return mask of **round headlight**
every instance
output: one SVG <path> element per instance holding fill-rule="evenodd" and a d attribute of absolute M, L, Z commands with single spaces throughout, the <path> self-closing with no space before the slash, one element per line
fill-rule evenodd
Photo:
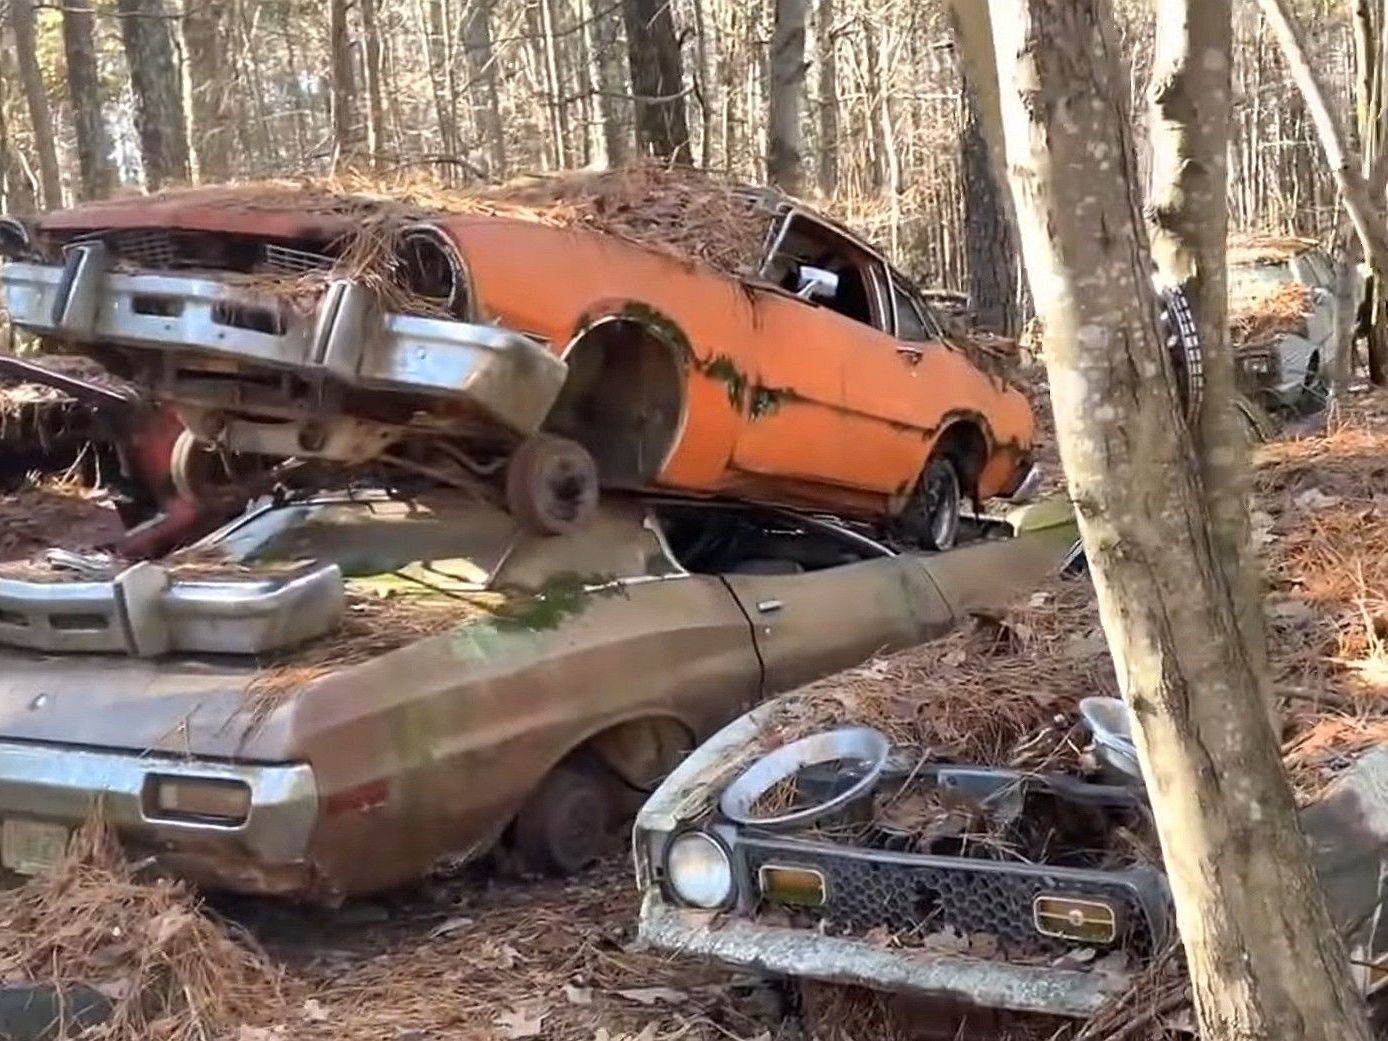
<path fill-rule="evenodd" d="M 671 842 L 666 857 L 666 875 L 668 883 L 675 896 L 682 902 L 693 907 L 712 909 L 725 906 L 731 900 L 734 885 L 732 865 L 727 853 L 721 844 L 707 834 L 691 831 L 680 835 Z"/>

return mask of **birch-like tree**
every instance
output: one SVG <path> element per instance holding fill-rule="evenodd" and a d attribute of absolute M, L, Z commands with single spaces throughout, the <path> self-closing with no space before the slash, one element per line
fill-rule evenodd
<path fill-rule="evenodd" d="M 1148 237 L 1136 199 L 1128 82 L 1118 55 L 1109 0 L 991 0 L 992 25 L 1007 159 L 1029 277 L 1044 326 L 1044 351 L 1061 453 L 1119 682 L 1135 721 L 1137 746 L 1176 907 L 1202 1033 L 1208 1041 L 1369 1041 L 1364 1010 L 1313 870 L 1268 714 L 1262 664 L 1241 624 L 1240 585 L 1230 579 L 1218 513 L 1220 467 L 1203 467 L 1158 322 Z M 1196 21 L 1185 30 L 1186 55 L 1173 53 L 1173 73 L 1192 59 L 1216 74 L 1229 55 L 1220 35 L 1200 40 Z M 1196 154 L 1205 156 L 1219 132 L 1209 124 Z"/>

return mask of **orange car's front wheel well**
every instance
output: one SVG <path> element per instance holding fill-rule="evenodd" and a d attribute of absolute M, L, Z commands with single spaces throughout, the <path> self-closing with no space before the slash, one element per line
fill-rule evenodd
<path fill-rule="evenodd" d="M 547 430 L 581 443 L 595 459 L 604 485 L 635 487 L 649 485 L 664 466 L 683 428 L 686 402 L 686 381 L 681 348 L 658 329 L 636 318 L 615 316 L 597 321 L 585 329 L 565 353 L 570 373 L 546 424 Z"/>
<path fill-rule="evenodd" d="M 946 458 L 953 463 L 965 495 L 977 505 L 979 477 L 987 461 L 989 447 L 988 438 L 978 424 L 965 418 L 951 423 L 938 437 L 927 460 L 926 469 L 931 459 Z"/>

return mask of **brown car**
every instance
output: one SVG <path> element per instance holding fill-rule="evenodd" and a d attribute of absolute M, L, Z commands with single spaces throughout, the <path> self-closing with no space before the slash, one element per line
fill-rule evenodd
<path fill-rule="evenodd" d="M 187 557 L 129 567 L 68 555 L 38 576 L 31 561 L 0 580 L 0 858 L 9 871 L 33 874 L 53 859 L 96 795 L 127 847 L 207 886 L 332 901 L 411 880 L 445 856 L 478 856 L 503 838 L 532 867 L 560 873 L 579 867 L 686 750 L 766 695 L 945 631 L 971 606 L 999 600 L 1055 563 L 1057 547 L 1075 538 L 1069 507 L 1023 506 L 1008 522 L 973 522 L 976 544 L 943 554 L 898 553 L 837 523 L 751 506 L 613 497 L 584 531 L 556 539 L 528 535 L 502 511 L 438 490 L 410 498 L 360 490 L 271 503 L 249 511 Z"/>

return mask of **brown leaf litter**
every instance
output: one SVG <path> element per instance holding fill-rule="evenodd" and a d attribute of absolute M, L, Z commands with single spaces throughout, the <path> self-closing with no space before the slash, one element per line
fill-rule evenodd
<path fill-rule="evenodd" d="M 1311 798 L 1362 750 L 1388 737 L 1388 553 L 1388 401 L 1375 397 L 1356 402 L 1326 433 L 1265 446 L 1257 455 L 1253 526 L 1265 560 L 1272 680 L 1283 703 L 1286 765 L 1302 799 Z M 767 732 L 767 741 L 778 742 L 851 720 L 877 726 L 899 747 L 918 749 L 932 758 L 1041 769 L 1073 766 L 1084 736 L 1077 723 L 1078 700 L 1091 695 L 1118 696 L 1117 684 L 1088 578 L 1056 578 L 998 614 L 982 614 L 942 640 L 880 659 L 808 686 L 782 702 L 781 715 Z"/>
<path fill-rule="evenodd" d="M 575 171 L 522 178 L 497 186 L 458 189 L 417 173 L 372 178 L 357 172 L 330 178 L 249 182 L 210 189 L 180 189 L 153 196 L 163 201 L 191 191 L 201 206 L 252 211 L 293 213 L 317 218 L 342 230 L 327 252 L 336 259 L 333 271 L 290 276 L 261 273 L 242 279 L 255 288 L 296 300 L 315 298 L 331 277 L 351 277 L 379 291 L 387 309 L 444 316 L 436 304 L 401 289 L 395 271 L 401 237 L 412 224 L 454 216 L 498 216 L 557 228 L 595 231 L 685 262 L 702 263 L 729 274 L 749 274 L 759 261 L 769 226 L 769 215 L 749 205 L 736 182 L 715 173 L 645 161 L 609 171 Z"/>
<path fill-rule="evenodd" d="M 20 887 L 0 892 L 0 975 L 8 982 L 28 981 L 64 989 L 84 983 L 102 993 L 113 1004 L 109 1019 L 81 1035 L 99 1041 L 216 1041 L 234 1038 L 244 1026 L 282 1022 L 284 999 L 279 973 L 253 943 L 209 917 L 184 885 L 164 880 L 142 881 L 121 854 L 108 830 L 95 818 L 75 835 L 65 858 L 44 875 Z"/>
<path fill-rule="evenodd" d="M 76 551 L 95 548 L 119 537 L 124 529 L 112 503 L 102 493 L 95 493 L 74 482 L 52 481 L 31 481 L 13 493 L 0 494 L 0 569 L 9 568 L 10 577 L 31 577 L 16 572 L 27 566 L 21 562 L 55 545 L 55 535 L 60 535 L 63 547 Z"/>
<path fill-rule="evenodd" d="M 1307 316 L 1312 310 L 1310 288 L 1298 282 L 1284 282 L 1264 291 L 1231 297 L 1228 320 L 1231 345 L 1236 350 L 1252 350 L 1269 346 L 1280 337 L 1291 334 L 1305 336 L 1307 332 Z"/>

